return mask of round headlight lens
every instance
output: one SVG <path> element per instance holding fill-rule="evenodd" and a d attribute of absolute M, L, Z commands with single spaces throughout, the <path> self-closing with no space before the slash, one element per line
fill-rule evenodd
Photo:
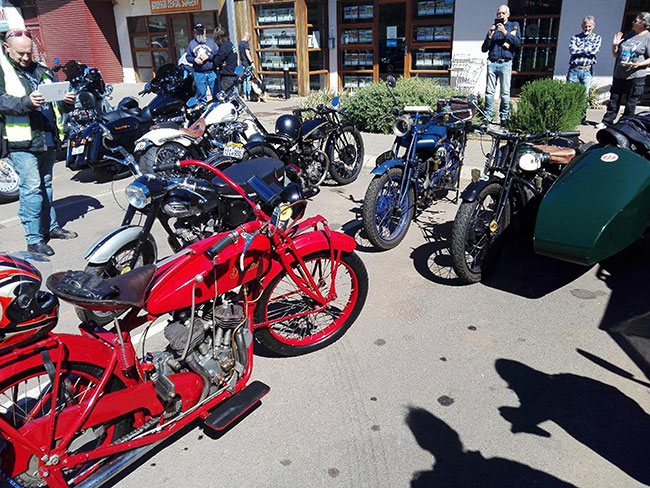
<path fill-rule="evenodd" d="M 403 137 L 408 134 L 411 129 L 413 123 L 412 119 L 408 116 L 402 116 L 397 118 L 393 126 L 393 133 L 398 137 Z"/>
<path fill-rule="evenodd" d="M 520 168 L 525 171 L 534 171 L 538 170 L 541 166 L 541 161 L 537 154 L 532 152 L 527 152 L 520 155 L 518 163 Z"/>
<path fill-rule="evenodd" d="M 145 185 L 141 183 L 136 181 L 127 186 L 125 191 L 127 199 L 130 205 L 138 209 L 142 209 L 148 205 L 151 201 L 151 196 L 149 190 Z"/>

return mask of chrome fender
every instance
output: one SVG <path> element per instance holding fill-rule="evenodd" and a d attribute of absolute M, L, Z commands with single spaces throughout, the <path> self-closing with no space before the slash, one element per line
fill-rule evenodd
<path fill-rule="evenodd" d="M 401 159 L 395 158 L 397 159 L 392 159 L 382 162 L 381 164 L 371 171 L 372 174 L 377 175 L 382 175 L 387 172 L 390 168 L 397 167 L 404 168 L 404 161 Z"/>
<path fill-rule="evenodd" d="M 130 242 L 136 242 L 140 237 L 143 231 L 142 227 L 138 226 L 126 225 L 128 226 L 122 226 L 110 232 L 102 237 L 92 245 L 90 249 L 85 253 L 84 258 L 91 264 L 105 264 L 117 251 Z M 157 260 L 157 249 L 155 241 L 150 234 L 147 239 L 151 245 L 154 252 L 154 260 Z"/>

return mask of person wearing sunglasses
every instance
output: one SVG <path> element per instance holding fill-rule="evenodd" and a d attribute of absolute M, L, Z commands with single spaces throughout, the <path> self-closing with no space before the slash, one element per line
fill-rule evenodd
<path fill-rule="evenodd" d="M 28 251 L 49 256 L 54 254 L 54 250 L 46 243 L 50 239 L 71 239 L 77 237 L 76 233 L 64 229 L 59 225 L 53 205 L 52 174 L 56 150 L 60 149 L 63 138 L 63 126 L 61 114 L 74 109 L 75 93 L 67 93 L 62 103 L 58 102 L 48 103 L 37 89 L 38 85 L 56 81 L 55 75 L 45 66 L 32 60 L 32 36 L 27 30 L 15 29 L 7 32 L 3 44 L 5 54 L 0 54 L 0 129 L 1 140 L 0 157 L 9 156 L 19 177 L 19 208 L 18 215 L 25 230 Z"/>

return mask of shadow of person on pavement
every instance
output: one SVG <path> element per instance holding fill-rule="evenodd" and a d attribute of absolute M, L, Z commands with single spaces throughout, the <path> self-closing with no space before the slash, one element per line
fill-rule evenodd
<path fill-rule="evenodd" d="M 436 458 L 432 470 L 414 473 L 411 483 L 411 488 L 430 488 L 434 487 L 465 488 L 473 487 L 490 488 L 569 488 L 575 486 L 551 475 L 515 461 L 497 457 L 485 458 L 480 451 L 465 451 L 458 433 L 443 421 L 424 409 L 410 407 L 406 419 L 406 423 L 412 432 L 420 447 L 430 452 Z"/>
<path fill-rule="evenodd" d="M 520 407 L 499 407 L 502 417 L 512 424 L 511 431 L 515 433 L 523 432 L 550 438 L 550 433 L 538 425 L 551 420 L 574 438 L 635 479 L 644 484 L 650 484 L 650 416 L 633 400 L 614 387 L 590 378 L 569 373 L 549 374 L 539 371 L 514 360 L 498 359 L 495 364 L 496 370 L 520 399 Z"/>
<path fill-rule="evenodd" d="M 84 217 L 87 213 L 104 207 L 102 203 L 94 197 L 82 195 L 72 195 L 54 201 L 53 205 L 55 209 L 59 225 L 63 227 L 68 223 Z"/>

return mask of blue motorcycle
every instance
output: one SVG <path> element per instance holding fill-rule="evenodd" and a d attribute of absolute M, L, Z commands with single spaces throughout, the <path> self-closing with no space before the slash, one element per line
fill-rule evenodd
<path fill-rule="evenodd" d="M 378 249 L 387 250 L 395 247 L 403 240 L 416 213 L 424 210 L 435 201 L 446 197 L 452 191 L 458 196 L 460 175 L 468 133 L 471 129 L 473 111 L 465 99 L 440 100 L 436 109 L 426 106 L 405 106 L 401 114 L 395 109 L 393 113 L 398 116 L 393 126 L 393 131 L 396 137 L 392 149 L 377 157 L 376 168 L 371 172 L 375 175 L 367 190 L 363 206 L 363 226 L 368 239 Z M 397 106 L 397 101 L 392 92 L 396 82 L 394 77 L 389 76 L 386 84 Z"/>

